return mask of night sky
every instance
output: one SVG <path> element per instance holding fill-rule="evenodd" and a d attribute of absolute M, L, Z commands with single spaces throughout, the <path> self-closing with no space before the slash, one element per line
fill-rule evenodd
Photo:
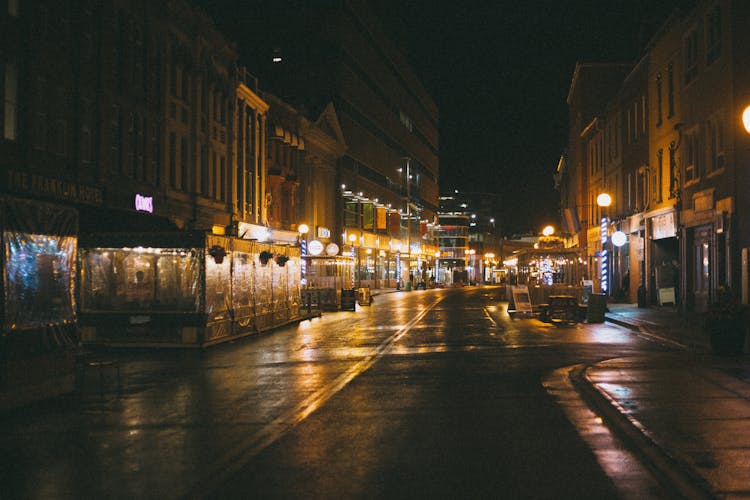
<path fill-rule="evenodd" d="M 500 216 L 506 232 L 537 231 L 547 223 L 559 225 L 558 196 L 554 189 L 552 175 L 566 144 L 568 123 L 566 97 L 576 62 L 635 62 L 641 54 L 641 48 L 674 7 L 688 5 L 692 0 L 543 0 L 507 1 L 498 0 L 463 2 L 440 0 L 373 0 L 373 6 L 406 54 L 417 74 L 440 109 L 440 192 L 459 190 L 496 192 L 500 195 L 503 212 Z M 261 13 L 263 3 L 237 0 L 193 0 L 215 19 L 220 29 L 243 50 L 242 43 L 232 33 L 242 25 L 241 7 L 251 5 Z"/>

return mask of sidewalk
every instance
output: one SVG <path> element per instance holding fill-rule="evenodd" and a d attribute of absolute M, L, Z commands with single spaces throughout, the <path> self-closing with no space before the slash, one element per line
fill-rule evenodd
<path fill-rule="evenodd" d="M 677 347 L 677 350 L 645 356 L 607 360 L 587 366 L 572 377 L 584 396 L 600 413 L 665 485 L 667 489 L 687 498 L 750 498 L 750 356 L 723 357 L 712 354 L 698 315 L 683 315 L 673 308 L 665 307 L 640 309 L 633 305 L 609 304 L 606 321 L 623 325 Z"/>

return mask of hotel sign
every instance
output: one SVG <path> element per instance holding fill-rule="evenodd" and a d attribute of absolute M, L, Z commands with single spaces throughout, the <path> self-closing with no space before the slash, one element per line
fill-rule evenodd
<path fill-rule="evenodd" d="M 45 176 L 39 174 L 9 170 L 6 177 L 8 189 L 17 192 L 42 196 L 71 202 L 102 206 L 103 200 L 102 190 L 97 187 Z"/>

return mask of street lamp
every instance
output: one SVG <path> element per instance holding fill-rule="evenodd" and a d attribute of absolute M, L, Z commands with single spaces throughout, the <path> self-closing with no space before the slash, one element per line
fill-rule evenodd
<path fill-rule="evenodd" d="M 550 225 L 547 225 L 547 226 L 543 228 L 542 233 L 544 236 L 548 237 L 553 235 L 555 231 L 554 227 Z"/>
<path fill-rule="evenodd" d="M 605 215 L 602 215 L 600 223 L 601 231 L 601 241 L 600 264 L 601 273 L 600 282 L 600 288 L 605 295 L 608 295 L 609 289 L 609 259 L 607 247 L 609 218 Z M 607 193 L 602 193 L 597 196 L 597 205 L 601 208 L 605 208 L 610 206 L 612 202 L 611 196 Z"/>
<path fill-rule="evenodd" d="M 750 105 L 749 105 L 743 110 L 742 117 L 743 125 L 747 133 L 750 133 Z"/>

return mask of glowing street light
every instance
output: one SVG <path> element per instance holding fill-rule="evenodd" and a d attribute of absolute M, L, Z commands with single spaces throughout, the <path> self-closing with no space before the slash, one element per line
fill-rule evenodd
<path fill-rule="evenodd" d="M 598 195 L 596 200 L 599 207 L 605 207 L 605 208 L 610 206 L 612 202 L 612 200 L 611 196 L 607 193 L 602 193 Z"/>
<path fill-rule="evenodd" d="M 742 117 L 743 125 L 747 133 L 750 133 L 750 105 L 743 110 Z"/>
<path fill-rule="evenodd" d="M 550 225 L 547 225 L 547 226 L 543 228 L 542 233 L 543 235 L 548 237 L 553 235 L 555 231 L 554 227 Z"/>

